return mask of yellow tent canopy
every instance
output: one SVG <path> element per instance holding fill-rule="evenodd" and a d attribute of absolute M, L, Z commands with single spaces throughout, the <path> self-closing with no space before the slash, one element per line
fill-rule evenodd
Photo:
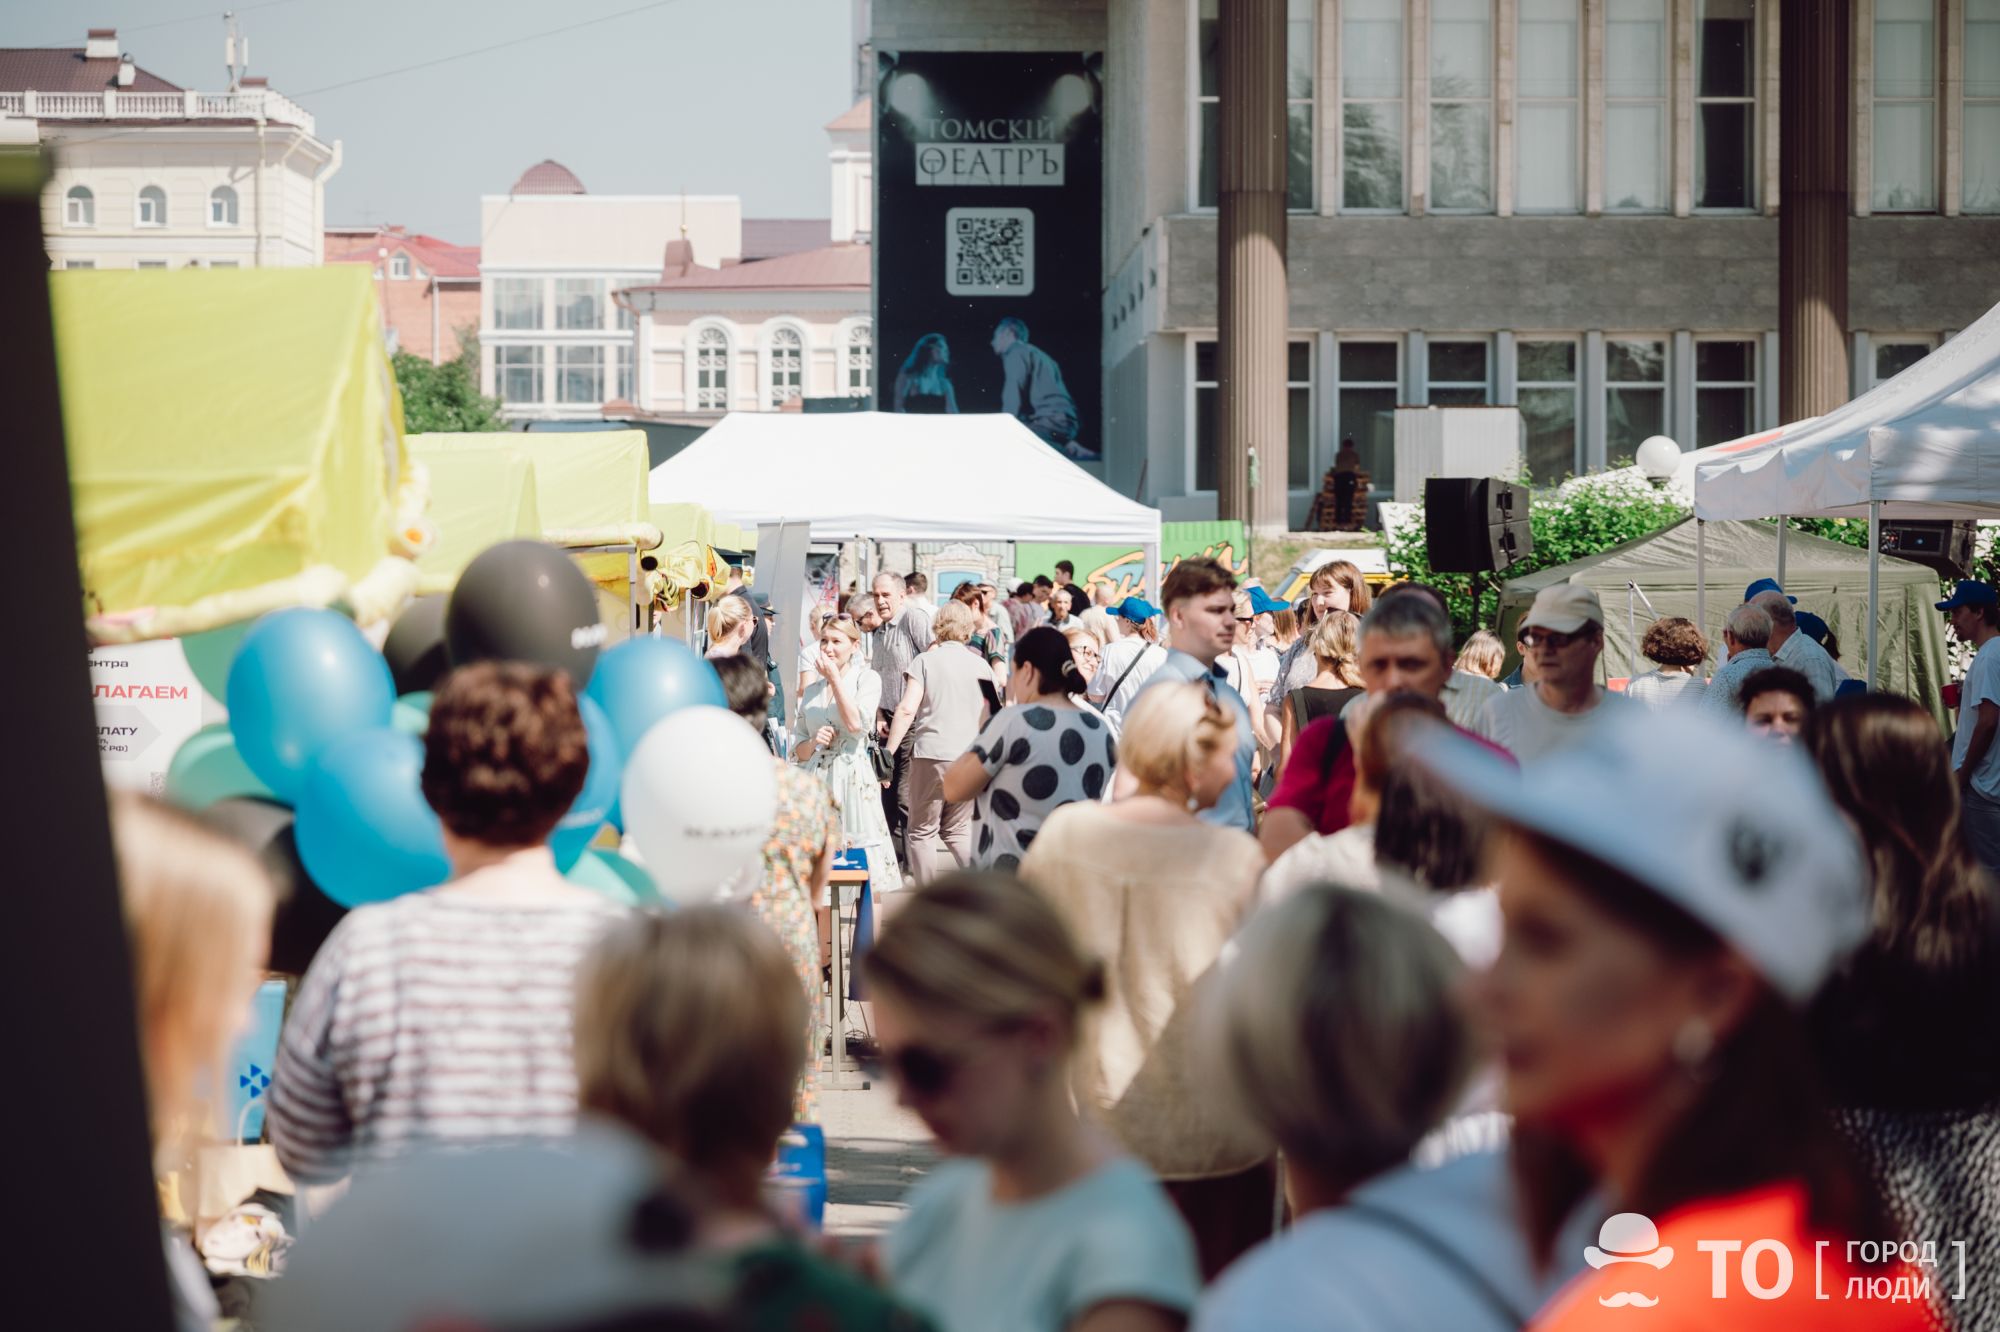
<path fill-rule="evenodd" d="M 61 272 L 50 281 L 82 575 L 93 638 L 112 642 L 198 631 L 287 604 L 349 601 L 363 620 L 389 612 L 415 579 L 408 557 L 422 538 L 407 530 L 423 509 L 423 485 L 403 446 L 400 399 L 384 349 L 373 288 L 365 268 L 345 265 L 314 269 Z"/>
<path fill-rule="evenodd" d="M 542 537 L 537 470 L 527 451 L 499 442 L 481 450 L 433 447 L 433 442 L 450 436 L 414 435 L 406 438 L 412 457 L 429 471 L 432 493 L 429 516 L 437 534 L 434 544 L 419 556 L 419 593 L 447 593 L 473 558 L 492 544 L 518 538 Z M 484 437 L 495 442 L 521 437 L 499 434 Z"/>

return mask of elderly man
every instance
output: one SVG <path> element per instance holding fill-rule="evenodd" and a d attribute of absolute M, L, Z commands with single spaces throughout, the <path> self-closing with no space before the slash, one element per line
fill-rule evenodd
<path fill-rule="evenodd" d="M 1726 623 L 1723 635 L 1727 658 L 1700 696 L 1700 706 L 1733 718 L 1741 716 L 1740 693 L 1743 684 L 1752 673 L 1775 664 L 1768 649 L 1772 628 L 1772 617 L 1762 605 L 1746 603 L 1732 611 Z"/>
<path fill-rule="evenodd" d="M 1816 701 L 1822 705 L 1834 698 L 1839 685 L 1849 677 L 1821 645 L 1799 628 L 1793 602 L 1775 583 L 1756 593 L 1748 600 L 1766 611 L 1773 624 L 1767 648 L 1776 664 L 1789 667 L 1806 677 L 1813 689 Z"/>
<path fill-rule="evenodd" d="M 878 732 L 885 739 L 902 698 L 911 661 L 932 645 L 931 614 L 925 604 L 908 598 L 906 578 L 899 574 L 886 572 L 877 575 L 872 583 L 873 600 L 879 624 L 875 632 L 870 663 L 881 679 Z M 913 743 L 912 735 L 905 735 L 895 754 L 892 778 L 882 797 L 894 844 L 901 850 L 908 818 L 907 778 Z"/>
<path fill-rule="evenodd" d="M 1575 744 L 1610 711 L 1629 705 L 1627 700 L 1597 684 L 1597 666 L 1603 650 L 1603 611 L 1595 591 L 1577 584 L 1563 583 L 1543 588 L 1523 618 L 1519 639 L 1534 663 L 1535 681 L 1519 689 L 1501 692 L 1484 703 L 1477 731 L 1527 764 Z"/>

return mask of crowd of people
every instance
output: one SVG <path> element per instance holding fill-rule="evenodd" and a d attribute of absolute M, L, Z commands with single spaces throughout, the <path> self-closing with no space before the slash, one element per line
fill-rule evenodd
<path fill-rule="evenodd" d="M 1152 601 L 1077 587 L 1070 567 L 1016 586 L 965 584 L 938 606 L 912 578 L 886 572 L 816 619 L 758 890 L 744 903 L 666 912 L 622 908 L 558 875 L 546 839 L 581 788 L 589 755 L 575 692 L 563 673 L 513 663 L 464 667 L 437 689 L 424 746 L 423 794 L 444 823 L 450 882 L 347 914 L 318 951 L 292 1002 L 268 1099 L 269 1140 L 313 1215 L 270 1302 L 270 1327 L 788 1327 L 1100 1332 L 1314 1328 L 2000 1328 L 2000 899 L 2000 596 L 1966 582 L 1938 607 L 1975 654 L 1951 741 L 1916 703 L 1856 688 L 1780 587 L 1753 584 L 1726 620 L 1726 657 L 1704 683 L 1709 644 L 1687 619 L 1656 621 L 1641 648 L 1658 669 L 1615 691 L 1603 682 L 1604 611 L 1586 587 L 1547 587 L 1512 628 L 1521 672 L 1510 688 L 1502 636 L 1456 636 L 1445 596 L 1416 582 L 1372 586 L 1351 563 L 1320 565 L 1294 604 L 1197 557 L 1175 563 Z M 261 967 L 272 897 L 255 861 L 189 817 L 137 800 L 116 810 L 156 1143 L 167 1160 Z M 862 851 L 886 919 L 861 962 L 882 1069 L 945 1153 L 877 1252 L 814 1249 L 774 1206 L 769 1167 L 781 1135 L 814 1115 L 833 857 Z M 465 1207 L 462 1226 L 547 1275 L 537 1294 L 413 1257 L 454 1201 L 557 1179 L 513 1209 Z M 758 603 L 731 596 L 709 612 L 715 664 L 733 709 L 759 734 L 773 730 Z M 191 1253 L 168 1240 L 184 1328 L 215 1315 Z M 1968 1277 L 1919 1262 L 1924 1247 L 1964 1255 Z"/>

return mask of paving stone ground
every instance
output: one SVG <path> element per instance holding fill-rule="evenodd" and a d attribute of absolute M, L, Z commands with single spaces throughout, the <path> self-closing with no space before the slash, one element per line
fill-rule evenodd
<path fill-rule="evenodd" d="M 828 1141 L 829 1194 L 824 1229 L 830 1234 L 853 1238 L 879 1237 L 893 1226 L 904 1210 L 902 1200 L 908 1190 L 937 1159 L 927 1131 L 914 1115 L 897 1107 L 893 1090 L 880 1075 L 862 1075 L 873 1083 L 867 1090 L 820 1090 L 819 1113 Z"/>

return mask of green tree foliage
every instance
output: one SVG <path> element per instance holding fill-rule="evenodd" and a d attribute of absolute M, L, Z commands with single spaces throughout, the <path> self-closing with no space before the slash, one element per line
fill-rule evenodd
<path fill-rule="evenodd" d="M 479 392 L 479 347 L 476 337 L 461 333 L 461 351 L 455 359 L 438 365 L 407 352 L 397 352 L 391 360 L 403 401 L 406 433 L 503 431 L 499 400 Z"/>
<path fill-rule="evenodd" d="M 1437 587 L 1445 594 L 1457 634 L 1461 639 L 1478 627 L 1491 627 L 1497 608 L 1497 588 L 1502 581 L 1593 555 L 1688 518 L 1690 510 L 1673 496 L 1627 474 L 1575 479 L 1558 490 L 1536 493 L 1529 508 L 1534 552 L 1499 575 L 1434 573 L 1427 563 L 1425 526 L 1421 509 L 1388 536 L 1388 553 L 1392 566 L 1403 570 L 1409 578 Z M 1479 608 L 1474 607 L 1473 590 L 1477 578 L 1482 589 Z"/>

